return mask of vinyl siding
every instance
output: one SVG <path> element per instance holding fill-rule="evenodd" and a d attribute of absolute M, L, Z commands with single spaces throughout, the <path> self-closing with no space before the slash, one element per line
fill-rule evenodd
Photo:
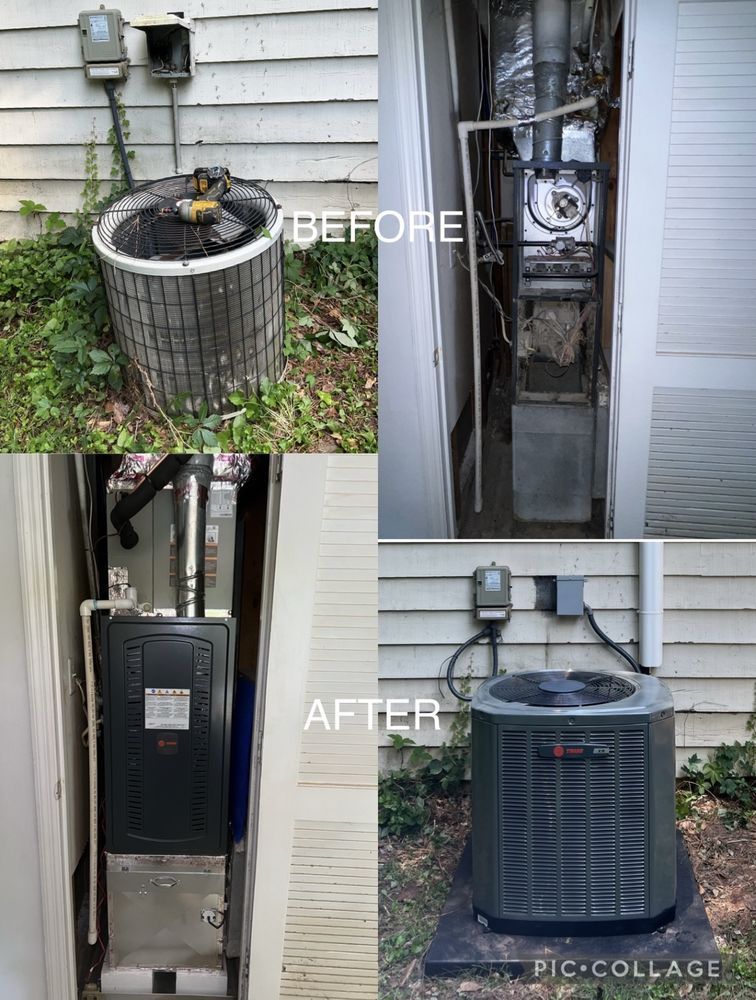
<path fill-rule="evenodd" d="M 377 0 L 290 0 L 240 3 L 233 0 L 215 0 L 212 4 L 184 12 L 195 21 L 196 76 L 179 82 L 183 170 L 188 172 L 201 163 L 227 163 L 235 175 L 263 182 L 283 206 L 288 221 L 295 211 L 375 209 L 377 181 Z M 0 27 L 0 239 L 38 231 L 39 222 L 18 217 L 19 199 L 30 197 L 52 211 L 72 213 L 80 208 L 84 172 L 84 143 L 95 137 L 101 177 L 108 179 L 112 154 L 106 140 L 111 121 L 104 87 L 85 78 L 76 23 L 81 4 L 45 0 L 34 6 L 13 2 Z M 126 25 L 126 42 L 131 63 L 129 80 L 119 86 L 132 130 L 128 145 L 136 154 L 132 167 L 137 181 L 173 174 L 173 139 L 169 87 L 147 75 L 145 35 Z M 145 11 L 139 4 L 126 0 L 119 6 L 126 20 Z"/>
<path fill-rule="evenodd" d="M 377 995 L 377 732 L 359 718 L 347 719 L 338 732 L 316 724 L 304 729 L 313 700 L 320 699 L 332 720 L 334 698 L 377 697 L 377 461 L 375 456 L 287 455 L 282 459 L 281 492 L 265 688 L 264 734 L 262 741 L 259 826 L 250 955 L 251 995 L 269 1000 L 367 1000 Z"/>
<path fill-rule="evenodd" d="M 375 822 L 347 822 L 328 812 L 329 795 L 337 789 L 361 802 L 363 795 L 375 796 L 377 765 L 377 732 L 368 730 L 363 717 L 345 721 L 337 733 L 315 725 L 302 733 L 299 754 L 298 788 L 306 795 L 322 795 L 322 817 L 296 818 L 291 858 L 280 990 L 280 998 L 361 1000 L 375 996 L 377 985 L 376 945 L 377 925 L 377 839 Z M 314 699 L 320 699 L 332 718 L 334 697 L 376 698 L 377 530 L 377 463 L 374 456 L 334 456 L 319 460 L 327 462 L 318 551 L 302 727 Z"/>
<path fill-rule="evenodd" d="M 438 746 L 447 738 L 457 705 L 439 675 L 449 655 L 478 628 L 470 610 L 472 597 L 471 576 L 475 567 L 495 561 L 512 569 L 513 620 L 501 628 L 500 665 L 509 671 L 549 667 L 620 669 L 622 661 L 595 637 L 584 619 L 561 618 L 535 609 L 535 577 L 562 574 L 586 575 L 585 597 L 603 630 L 637 656 L 638 620 L 638 543 L 465 542 L 417 543 L 386 542 L 380 545 L 379 618 L 379 666 L 381 698 L 436 698 L 441 704 L 439 732 L 427 726 L 407 734 L 426 746 Z M 752 543 L 665 543 L 664 664 L 657 673 L 671 689 L 677 706 L 677 763 L 726 741 L 744 738 L 756 682 L 756 546 Z M 490 670 L 489 646 L 479 644 L 459 660 L 457 674 L 463 676 L 470 668 L 473 678 L 485 678 Z M 396 762 L 381 733 L 381 764 L 385 768 Z"/>

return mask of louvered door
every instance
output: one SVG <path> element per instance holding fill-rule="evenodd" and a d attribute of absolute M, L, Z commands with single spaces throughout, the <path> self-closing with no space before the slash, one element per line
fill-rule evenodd
<path fill-rule="evenodd" d="M 637 1 L 626 9 L 626 55 L 619 203 L 618 278 L 618 326 L 613 359 L 613 447 L 610 459 L 610 528 L 615 536 L 747 537 L 756 535 L 756 233 L 756 208 L 751 189 L 756 170 L 756 5 L 750 0 L 663 0 L 648 4 Z"/>

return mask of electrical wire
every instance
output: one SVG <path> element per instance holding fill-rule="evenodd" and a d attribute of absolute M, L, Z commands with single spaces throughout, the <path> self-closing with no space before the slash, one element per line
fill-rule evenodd
<path fill-rule="evenodd" d="M 454 671 L 457 661 L 464 651 L 486 636 L 490 637 L 492 652 L 492 668 L 491 677 L 496 676 L 498 672 L 498 630 L 494 622 L 487 625 L 476 634 L 468 639 L 454 652 L 449 661 L 446 674 L 447 684 L 451 693 L 459 700 L 467 702 L 472 702 L 472 696 L 468 696 L 459 691 L 454 681 Z"/>
<path fill-rule="evenodd" d="M 596 623 L 592 608 L 588 605 L 584 603 L 584 612 L 593 630 L 601 640 L 609 646 L 629 663 L 631 667 L 635 672 L 642 673 L 641 667 L 638 663 L 630 654 L 607 635 Z"/>
<path fill-rule="evenodd" d="M 114 131 L 118 146 L 122 163 L 125 178 L 129 189 L 134 189 L 134 181 L 132 176 L 128 154 L 126 150 L 118 107 L 115 94 L 115 87 L 112 81 L 107 81 L 105 87 L 108 97 L 110 105 Z"/>

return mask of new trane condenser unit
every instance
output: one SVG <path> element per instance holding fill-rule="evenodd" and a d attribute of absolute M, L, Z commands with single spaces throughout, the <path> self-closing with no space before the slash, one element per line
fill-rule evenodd
<path fill-rule="evenodd" d="M 654 930 L 674 918 L 676 891 L 674 707 L 670 692 L 657 678 L 636 673 L 548 670 L 490 678 L 476 692 L 472 705 L 473 905 L 477 920 L 496 931 L 541 934 L 639 933 Z"/>

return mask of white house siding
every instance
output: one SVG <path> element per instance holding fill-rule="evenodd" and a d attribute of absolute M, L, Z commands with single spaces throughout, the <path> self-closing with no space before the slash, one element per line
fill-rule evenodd
<path fill-rule="evenodd" d="M 638 621 L 638 543 L 474 542 L 387 542 L 380 545 L 379 618 L 379 661 L 380 693 L 383 698 L 435 697 L 441 704 L 439 732 L 424 726 L 419 733 L 405 733 L 428 747 L 445 742 L 458 704 L 438 677 L 442 666 L 455 649 L 479 628 L 471 612 L 473 569 L 494 561 L 512 568 L 512 621 L 503 626 L 500 665 L 510 671 L 549 667 L 622 669 L 622 661 L 595 637 L 584 619 L 562 618 L 535 609 L 535 576 L 578 574 L 586 577 L 585 599 L 595 610 L 598 623 L 613 638 L 637 655 Z M 748 717 L 753 708 L 756 677 L 756 543 L 664 543 L 664 660 L 658 673 L 674 694 L 677 716 L 678 765 L 696 751 L 700 757 L 722 742 L 745 738 Z M 480 644 L 458 661 L 456 674 L 484 678 L 490 670 L 490 647 Z M 381 734 L 382 767 L 392 766 L 397 760 Z"/>
<path fill-rule="evenodd" d="M 345 211 L 375 208 L 377 183 L 377 0 L 195 0 L 182 8 L 195 24 L 196 76 L 179 82 L 182 169 L 188 173 L 198 164 L 225 163 L 235 175 L 263 182 L 282 205 L 289 221 L 295 211 Z M 112 151 L 106 139 L 112 121 L 103 84 L 85 79 L 79 42 L 78 13 L 88 5 L 70 0 L 40 0 L 35 4 L 11 0 L 0 20 L 0 239 L 38 231 L 40 222 L 19 217 L 19 199 L 32 198 L 51 211 L 71 213 L 80 208 L 85 171 L 84 144 L 95 134 L 104 192 L 108 190 Z M 149 77 L 144 33 L 127 25 L 131 17 L 163 10 L 127 0 L 118 5 L 127 22 L 126 41 L 131 62 L 129 80 L 119 85 L 132 131 L 128 146 L 136 152 L 132 167 L 137 181 L 170 175 L 175 171 L 169 85 Z"/>
<path fill-rule="evenodd" d="M 333 720 L 334 698 L 375 698 L 377 694 L 377 461 L 375 456 L 284 456 L 266 685 L 260 797 L 261 802 L 250 955 L 250 996 L 267 1000 L 371 1000 L 377 991 L 377 733 L 366 725 L 367 709 L 362 705 L 359 718 L 345 720 L 338 733 L 317 723 L 304 730 L 313 701 L 320 700 Z"/>

